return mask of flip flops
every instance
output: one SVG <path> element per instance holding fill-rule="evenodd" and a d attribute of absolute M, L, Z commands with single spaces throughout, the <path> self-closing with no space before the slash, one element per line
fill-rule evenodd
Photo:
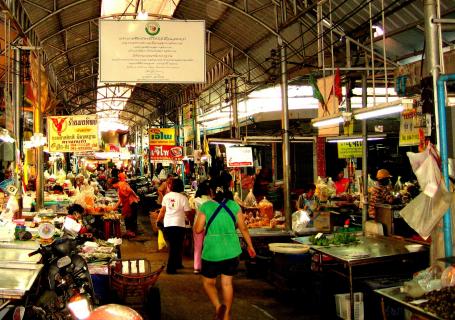
<path fill-rule="evenodd" d="M 224 320 L 224 318 L 227 308 L 226 310 L 226 305 L 222 304 L 221 304 L 217 311 L 216 310 L 215 320 Z"/>

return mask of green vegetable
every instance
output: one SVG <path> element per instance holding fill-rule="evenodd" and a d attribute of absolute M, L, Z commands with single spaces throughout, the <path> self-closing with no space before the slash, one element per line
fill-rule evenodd
<path fill-rule="evenodd" d="M 323 235 L 317 239 L 314 235 L 309 237 L 309 240 L 311 244 L 319 246 L 327 246 L 331 244 L 334 245 L 344 245 L 358 242 L 358 241 L 354 234 L 348 233 L 335 233 L 331 239 L 327 238 L 327 236 Z"/>

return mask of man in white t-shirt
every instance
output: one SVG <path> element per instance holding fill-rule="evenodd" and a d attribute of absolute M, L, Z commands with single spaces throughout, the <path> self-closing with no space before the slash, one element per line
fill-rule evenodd
<path fill-rule="evenodd" d="M 184 242 L 186 214 L 190 214 L 191 210 L 187 197 L 183 194 L 184 188 L 183 181 L 180 179 L 174 179 L 170 192 L 163 196 L 162 207 L 157 219 L 158 222 L 163 221 L 164 225 L 164 234 L 169 244 L 169 251 L 167 267 L 167 274 L 173 274 L 177 273 L 177 269 L 183 268 L 182 262 L 183 242 Z"/>

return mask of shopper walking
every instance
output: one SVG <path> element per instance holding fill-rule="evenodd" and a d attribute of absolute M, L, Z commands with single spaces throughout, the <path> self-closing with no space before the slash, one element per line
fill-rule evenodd
<path fill-rule="evenodd" d="M 197 233 L 193 227 L 194 252 L 194 273 L 199 275 L 202 263 L 201 258 L 203 243 L 205 235 L 205 232 Z M 194 201 L 196 213 L 195 220 L 196 221 L 199 214 L 199 210 L 202 204 L 211 199 L 210 194 L 210 188 L 209 181 L 205 180 L 198 185 Z"/>
<path fill-rule="evenodd" d="M 160 212 L 157 219 L 157 222 L 163 221 L 164 227 L 164 235 L 169 245 L 168 261 L 166 270 L 168 274 L 176 274 L 178 269 L 183 268 L 182 261 L 183 246 L 185 231 L 185 226 L 186 214 L 190 214 L 191 210 L 187 197 L 183 194 L 184 188 L 183 181 L 179 178 L 173 180 L 170 192 L 164 195 Z"/>
<path fill-rule="evenodd" d="M 247 244 L 247 249 L 250 257 L 255 257 L 256 254 L 247 228 L 244 222 L 244 218 L 239 205 L 234 200 L 228 200 L 226 196 L 230 193 L 222 179 L 216 179 L 210 181 L 210 187 L 214 201 L 207 201 L 200 208 L 200 213 L 196 219 L 194 228 L 197 233 L 206 232 L 202 254 L 202 270 L 201 270 L 203 286 L 211 302 L 215 306 L 216 319 L 222 319 L 226 320 L 230 319 L 230 313 L 233 301 L 233 276 L 237 273 L 237 269 L 239 262 L 239 256 L 242 251 L 236 230 L 237 226 Z M 221 292 L 224 301 L 220 302 L 216 285 L 216 278 L 221 274 Z"/>
<path fill-rule="evenodd" d="M 171 191 L 174 178 L 174 175 L 172 174 L 168 174 L 166 180 L 162 181 L 161 184 L 157 190 L 158 196 L 157 204 L 158 202 L 161 206 L 164 195 L 165 195 Z"/>
<path fill-rule="evenodd" d="M 139 207 L 139 203 L 140 199 L 132 189 L 126 181 L 126 174 L 122 172 L 118 174 L 119 181 L 113 185 L 118 190 L 118 194 L 119 200 L 115 207 L 116 210 L 121 204 L 122 208 L 122 216 L 125 222 L 125 226 L 127 231 L 125 235 L 128 237 L 135 237 L 137 230 L 137 212 Z"/>

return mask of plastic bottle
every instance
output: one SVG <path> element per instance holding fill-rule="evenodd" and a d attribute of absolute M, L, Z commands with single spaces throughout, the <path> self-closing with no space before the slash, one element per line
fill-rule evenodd
<path fill-rule="evenodd" d="M 398 176 L 397 180 L 394 186 L 394 191 L 395 193 L 399 193 L 402 190 L 403 186 L 401 180 L 401 176 Z"/>

